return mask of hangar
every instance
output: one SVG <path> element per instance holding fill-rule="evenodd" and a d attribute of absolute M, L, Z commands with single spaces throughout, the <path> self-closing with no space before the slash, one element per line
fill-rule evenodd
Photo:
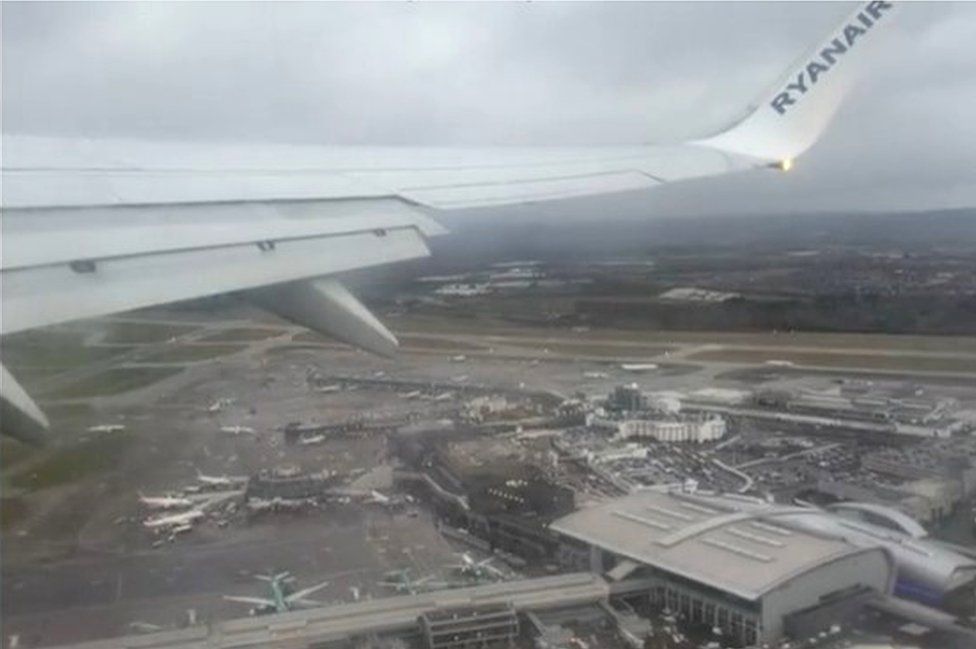
<path fill-rule="evenodd" d="M 897 570 L 892 553 L 882 546 L 861 547 L 836 536 L 782 524 L 762 511 L 741 511 L 680 491 L 663 492 L 647 490 L 587 507 L 554 521 L 549 528 L 561 537 L 560 551 L 564 562 L 608 575 L 613 580 L 637 575 L 647 579 L 650 601 L 704 627 L 718 627 L 728 639 L 748 646 L 781 638 L 789 624 L 802 616 L 806 628 L 814 617 L 833 622 L 836 608 L 847 606 L 853 598 L 891 594 Z"/>

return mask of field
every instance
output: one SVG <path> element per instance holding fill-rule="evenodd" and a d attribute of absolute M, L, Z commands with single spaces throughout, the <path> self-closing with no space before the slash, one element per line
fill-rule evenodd
<path fill-rule="evenodd" d="M 277 329 L 246 327 L 225 329 L 199 339 L 208 342 L 246 342 L 263 340 L 279 336 L 283 334 L 283 330 Z"/>
<path fill-rule="evenodd" d="M 176 325 L 161 323 L 151 323 L 115 321 L 108 323 L 106 335 L 102 342 L 118 344 L 139 344 L 163 342 L 172 338 L 184 335 L 194 330 L 195 327 L 188 325 Z"/>
<path fill-rule="evenodd" d="M 430 351 L 463 352 L 486 350 L 486 346 L 471 342 L 440 337 L 419 332 L 404 334 L 398 334 L 397 338 L 402 348 Z M 293 341 L 297 343 L 315 343 L 331 345 L 340 344 L 338 340 L 313 332 L 301 332 L 293 337 Z"/>
<path fill-rule="evenodd" d="M 670 346 L 656 345 L 619 344 L 579 341 L 581 342 L 571 341 L 550 342 L 546 341 L 533 344 L 531 348 L 538 352 L 545 350 L 549 352 L 564 355 L 598 356 L 613 357 L 626 359 L 631 358 L 652 357 L 661 355 L 676 349 Z M 517 342 L 512 344 L 518 347 L 528 346 Z"/>
<path fill-rule="evenodd" d="M 30 457 L 34 454 L 36 450 L 12 438 L 6 437 L 0 437 L 0 467 L 5 473 L 12 467 Z"/>
<path fill-rule="evenodd" d="M 905 354 L 892 355 L 876 354 L 840 353 L 784 350 L 725 349 L 704 351 L 688 355 L 689 360 L 741 363 L 763 363 L 770 360 L 787 361 L 796 365 L 819 367 L 845 367 L 867 369 L 931 372 L 976 372 L 976 357 L 929 356 Z"/>
<path fill-rule="evenodd" d="M 408 334 L 397 337 L 402 347 L 429 350 L 441 350 L 451 352 L 482 351 L 486 349 L 483 345 L 479 345 L 471 342 L 450 339 L 440 338 L 436 336 L 425 336 Z"/>
<path fill-rule="evenodd" d="M 85 346 L 82 332 L 54 329 L 42 329 L 14 334 L 5 338 L 3 342 L 3 357 L 5 365 L 21 380 L 28 382 L 70 369 L 98 362 L 123 354 L 132 348 L 125 346 L 102 347 L 94 346 Z"/>
<path fill-rule="evenodd" d="M 26 516 L 29 508 L 23 498 L 17 497 L 2 497 L 0 500 L 0 529 L 7 530 L 11 528 Z"/>
<path fill-rule="evenodd" d="M 169 348 L 156 353 L 145 356 L 142 360 L 149 362 L 180 363 L 207 360 L 238 352 L 244 349 L 245 345 L 221 344 L 196 344 Z"/>
<path fill-rule="evenodd" d="M 584 331 L 538 327 L 517 327 L 507 323 L 486 319 L 458 319 L 424 316 L 411 316 L 399 319 L 397 335 L 422 334 L 428 336 L 441 332 L 446 334 L 483 336 L 488 335 L 542 339 L 576 340 L 590 342 L 614 341 L 653 344 L 709 344 L 757 347 L 807 347 L 815 349 L 833 349 L 896 350 L 925 352 L 976 353 L 976 337 L 950 336 L 920 336 L 852 333 L 774 332 L 707 332 L 646 329 L 604 329 L 596 328 Z"/>
<path fill-rule="evenodd" d="M 71 399 L 113 395 L 148 386 L 183 370 L 178 367 L 123 367 L 113 368 L 67 385 L 48 395 L 49 398 Z"/>
<path fill-rule="evenodd" d="M 108 433 L 85 442 L 66 448 L 54 450 L 51 454 L 37 462 L 23 468 L 9 479 L 12 486 L 32 491 L 75 481 L 93 474 L 100 474 L 115 467 L 134 438 L 125 432 L 120 433 Z"/>

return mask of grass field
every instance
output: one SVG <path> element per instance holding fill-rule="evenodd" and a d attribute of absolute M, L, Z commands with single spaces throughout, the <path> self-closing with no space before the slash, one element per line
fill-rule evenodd
<path fill-rule="evenodd" d="M 197 328 L 190 325 L 175 325 L 158 323 L 124 322 L 114 321 L 106 324 L 107 330 L 103 343 L 143 344 L 163 342 L 177 336 L 185 335 Z"/>
<path fill-rule="evenodd" d="M 402 347 L 423 349 L 440 350 L 451 352 L 478 351 L 487 349 L 485 346 L 469 342 L 440 338 L 435 336 L 401 335 L 397 337 Z"/>
<path fill-rule="evenodd" d="M 71 369 L 67 367 L 58 367 L 12 366 L 10 369 L 11 373 L 17 381 L 23 388 L 29 392 L 33 392 L 44 385 L 45 381 L 51 377 Z"/>
<path fill-rule="evenodd" d="M 561 341 L 559 342 L 541 342 L 529 345 L 521 343 L 506 343 L 513 346 L 522 347 L 528 347 L 538 352 L 547 349 L 551 353 L 563 355 L 598 356 L 620 358 L 624 359 L 657 356 L 669 351 L 674 351 L 674 347 L 656 345 L 615 344 L 583 341 L 577 342 Z"/>
<path fill-rule="evenodd" d="M 117 356 L 129 351 L 130 347 L 89 347 L 84 345 L 82 332 L 52 329 L 41 329 L 9 335 L 3 340 L 2 349 L 4 363 L 19 380 L 26 384 L 71 369 Z"/>
<path fill-rule="evenodd" d="M 285 331 L 278 329 L 261 328 L 251 327 L 243 327 L 237 328 L 225 329 L 199 339 L 208 342 L 243 342 L 264 340 L 270 338 L 282 335 Z"/>
<path fill-rule="evenodd" d="M 67 385 L 45 396 L 49 398 L 82 398 L 113 395 L 148 386 L 183 370 L 178 367 L 124 367 L 122 368 L 113 368 Z"/>
<path fill-rule="evenodd" d="M 223 344 L 193 344 L 195 345 L 176 346 L 145 356 L 141 360 L 148 362 L 190 362 L 207 360 L 238 352 L 245 349 L 245 345 Z"/>
<path fill-rule="evenodd" d="M 335 344 L 339 342 L 337 340 L 312 331 L 306 331 L 294 335 L 292 339 L 295 342 L 322 343 Z"/>
<path fill-rule="evenodd" d="M 319 345 L 307 344 L 295 344 L 273 347 L 268 350 L 264 353 L 270 356 L 275 356 L 292 352 L 322 352 L 326 349 L 340 348 L 343 343 L 334 342 L 324 343 Z"/>
<path fill-rule="evenodd" d="M 935 357 L 903 354 L 897 355 L 842 353 L 794 351 L 746 350 L 727 349 L 704 351 L 688 356 L 689 360 L 709 361 L 752 364 L 760 364 L 770 360 L 788 361 L 796 365 L 819 367 L 841 367 L 865 369 L 932 372 L 976 372 L 976 358 L 958 357 Z"/>
<path fill-rule="evenodd" d="M 6 472 L 17 464 L 32 456 L 37 452 L 36 448 L 24 444 L 12 438 L 6 437 L 0 437 L 0 469 Z"/>
<path fill-rule="evenodd" d="M 526 327 L 489 319 L 458 319 L 424 316 L 401 317 L 397 322 L 397 335 L 444 333 L 479 336 L 494 335 L 533 338 L 550 338 L 566 341 L 580 340 L 593 342 L 610 341 L 668 345 L 681 343 L 781 347 L 800 347 L 818 349 L 835 349 L 896 350 L 928 352 L 976 353 L 976 337 L 948 336 L 919 336 L 849 333 L 819 333 L 811 332 L 789 333 L 765 332 L 715 332 L 621 329 L 593 329 L 586 331 L 572 331 L 565 328 Z"/>
<path fill-rule="evenodd" d="M 53 423 L 59 423 L 68 421 L 79 418 L 87 418 L 91 416 L 93 412 L 93 408 L 89 403 L 83 402 L 75 402 L 73 403 L 53 403 L 44 405 L 44 410 L 46 414 Z"/>
<path fill-rule="evenodd" d="M 32 491 L 75 481 L 90 475 L 107 471 L 117 465 L 125 451 L 134 440 L 133 435 L 122 432 L 103 435 L 77 445 L 55 450 L 47 457 L 23 467 L 15 474 L 10 477 L 10 485 Z"/>
<path fill-rule="evenodd" d="M 0 529 L 5 530 L 10 529 L 26 516 L 29 508 L 23 498 L 17 497 L 4 497 L 0 499 Z"/>

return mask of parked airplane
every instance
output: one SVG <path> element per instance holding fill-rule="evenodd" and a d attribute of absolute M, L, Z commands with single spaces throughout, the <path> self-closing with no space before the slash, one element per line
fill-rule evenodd
<path fill-rule="evenodd" d="M 402 503 L 401 499 L 387 496 L 376 490 L 367 490 L 344 487 L 337 487 L 329 490 L 329 495 L 336 498 L 346 499 L 345 503 L 355 500 L 364 504 L 379 504 L 385 506 L 390 506 Z"/>
<path fill-rule="evenodd" d="M 393 355 L 397 339 L 336 278 L 343 272 L 428 256 L 427 238 L 447 232 L 429 216 L 430 211 L 519 204 L 650 188 L 677 181 L 763 169 L 790 170 L 795 158 L 812 146 L 827 127 L 853 77 L 857 63 L 877 41 L 876 32 L 886 30 L 893 4 L 872 0 L 864 4 L 778 80 L 775 86 L 722 131 L 678 144 L 576 148 L 423 149 L 419 148 L 205 145 L 4 135 L 2 145 L 4 254 L 0 263 L 3 284 L 1 334 L 191 298 L 234 292 L 288 320 L 381 355 Z M 49 424 L 44 414 L 9 372 L 0 365 L 4 432 L 34 441 Z"/>
<path fill-rule="evenodd" d="M 170 541 L 174 540 L 176 536 L 182 534 L 187 533 L 191 531 L 193 527 L 191 523 L 185 523 L 176 526 L 170 529 L 170 534 L 169 539 Z"/>
<path fill-rule="evenodd" d="M 636 373 L 639 372 L 652 371 L 658 369 L 658 365 L 653 363 L 625 363 L 620 366 L 623 370 Z"/>
<path fill-rule="evenodd" d="M 323 605 L 318 601 L 308 599 L 309 596 L 328 586 L 330 582 L 325 581 L 299 591 L 291 592 L 291 585 L 296 580 L 288 571 L 275 574 L 267 575 L 254 575 L 257 579 L 268 582 L 271 596 L 266 598 L 259 597 L 224 595 L 225 600 L 243 603 L 252 605 L 251 615 L 266 613 L 280 613 L 287 612 L 296 608 Z"/>
<path fill-rule="evenodd" d="M 214 476 L 204 474 L 197 468 L 197 480 L 202 483 L 209 486 L 237 486 L 248 481 L 247 476 L 230 476 L 226 475 Z"/>
<path fill-rule="evenodd" d="M 88 428 L 88 432 L 102 432 L 107 433 L 124 431 L 126 428 L 126 426 L 121 424 L 104 424 L 100 425 L 95 425 Z"/>
<path fill-rule="evenodd" d="M 245 434 L 256 435 L 256 431 L 251 427 L 240 425 L 236 425 L 232 426 L 222 426 L 219 430 L 223 433 L 237 436 Z"/>
<path fill-rule="evenodd" d="M 162 626 L 146 622 L 138 621 L 134 621 L 129 623 L 129 628 L 138 633 L 154 633 L 165 629 Z"/>
<path fill-rule="evenodd" d="M 175 531 L 175 529 L 192 523 L 205 515 L 201 509 L 193 509 L 188 511 L 175 514 L 169 514 L 158 517 L 148 519 L 143 522 L 144 527 L 155 530 L 168 530 Z"/>
<path fill-rule="evenodd" d="M 298 511 L 309 507 L 313 507 L 318 504 L 316 500 L 311 498 L 286 498 L 276 497 L 268 499 L 253 497 L 248 499 L 247 504 L 248 509 L 253 512 L 276 511 Z"/>
<path fill-rule="evenodd" d="M 412 579 L 409 569 L 403 569 L 401 570 L 396 570 L 385 573 L 382 580 L 378 582 L 380 586 L 394 590 L 398 594 L 415 594 L 437 590 L 451 587 L 451 583 L 435 580 L 435 575 L 428 575 L 419 579 Z"/>
<path fill-rule="evenodd" d="M 462 575 L 468 577 L 478 580 L 495 580 L 504 579 L 506 576 L 504 572 L 492 565 L 493 557 L 489 557 L 479 561 L 475 560 L 469 553 L 465 552 L 459 555 L 461 562 L 448 567 L 455 570 Z"/>
<path fill-rule="evenodd" d="M 139 503 L 151 509 L 169 509 L 187 507 L 193 506 L 193 501 L 184 497 L 168 496 L 146 496 L 139 492 Z"/>

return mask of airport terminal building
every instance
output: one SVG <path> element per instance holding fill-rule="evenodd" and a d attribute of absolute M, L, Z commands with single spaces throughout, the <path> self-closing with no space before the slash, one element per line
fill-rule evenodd
<path fill-rule="evenodd" d="M 612 580 L 645 578 L 651 603 L 679 615 L 693 626 L 721 629 L 722 635 L 737 644 L 752 645 L 829 626 L 857 599 L 890 594 L 895 584 L 896 566 L 893 554 L 884 547 L 861 547 L 834 536 L 772 522 L 762 513 L 724 508 L 691 494 L 647 490 L 587 507 L 554 521 L 549 528 L 561 537 L 560 552 L 565 563 L 606 575 Z"/>

